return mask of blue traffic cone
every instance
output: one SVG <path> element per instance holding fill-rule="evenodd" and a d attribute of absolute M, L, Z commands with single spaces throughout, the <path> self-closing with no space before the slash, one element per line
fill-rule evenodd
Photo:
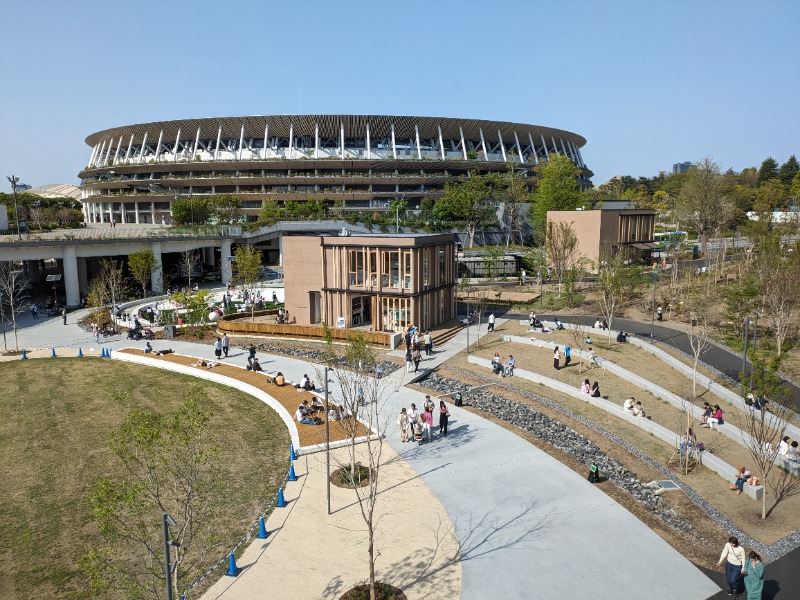
<path fill-rule="evenodd" d="M 280 488 L 278 494 L 278 499 L 275 507 L 282 508 L 287 506 L 287 502 L 285 500 L 283 490 L 284 489 Z"/>
<path fill-rule="evenodd" d="M 289 460 L 292 461 L 296 460 L 297 458 L 297 456 L 294 450 L 293 445 L 294 444 L 290 444 L 290 455 Z"/>
<path fill-rule="evenodd" d="M 111 358 L 111 350 L 110 348 L 106 350 L 106 358 Z"/>
<path fill-rule="evenodd" d="M 229 568 L 226 575 L 230 576 L 235 577 L 237 576 L 240 570 L 237 566 L 235 561 L 235 557 L 233 551 L 229 555 Z"/>
<path fill-rule="evenodd" d="M 23 350 L 22 353 L 21 360 L 27 360 L 28 358 L 26 354 L 26 350 Z"/>
<path fill-rule="evenodd" d="M 52 358 L 57 358 L 57 356 L 54 348 L 52 348 L 51 357 Z"/>
<path fill-rule="evenodd" d="M 288 481 L 294 482 L 293 481 L 298 481 L 298 478 L 295 473 L 294 467 L 293 463 L 290 467 L 290 469 L 288 477 Z"/>
<path fill-rule="evenodd" d="M 266 530 L 264 518 L 263 516 L 259 518 L 259 529 L 258 538 L 261 539 L 266 539 L 270 533 Z"/>
<path fill-rule="evenodd" d="M 83 349 L 79 348 L 78 355 L 76 355 L 80 358 L 84 357 L 83 356 L 82 350 Z"/>
<path fill-rule="evenodd" d="M 103 358 L 105 358 L 105 349 L 103 348 L 101 348 L 101 353 L 100 357 Z"/>

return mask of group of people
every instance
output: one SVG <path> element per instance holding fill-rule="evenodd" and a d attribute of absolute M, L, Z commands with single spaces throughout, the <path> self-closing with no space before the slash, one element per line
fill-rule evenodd
<path fill-rule="evenodd" d="M 430 395 L 426 395 L 422 410 L 418 410 L 415 403 L 411 403 L 409 410 L 403 407 L 400 412 L 397 422 L 400 433 L 401 442 L 417 441 L 420 445 L 426 441 L 433 442 L 433 417 L 436 406 Z M 445 401 L 439 400 L 439 435 L 447 436 L 450 413 Z"/>
<path fill-rule="evenodd" d="M 553 367 L 556 371 L 560 369 L 561 351 L 558 346 L 554 346 L 553 362 Z M 571 349 L 569 345 L 565 344 L 563 348 L 564 363 L 564 367 L 568 367 L 571 361 Z"/>
<path fill-rule="evenodd" d="M 601 397 L 601 394 L 599 386 L 599 382 L 597 381 L 590 385 L 590 381 L 587 377 L 582 384 L 580 389 L 581 393 L 583 393 L 592 397 Z"/>
<path fill-rule="evenodd" d="M 221 338 L 217 337 L 214 343 L 214 349 L 215 357 L 218 359 L 222 358 L 224 353 L 224 358 L 228 358 L 229 351 L 230 341 L 226 333 Z"/>
<path fill-rule="evenodd" d="M 513 376 L 516 362 L 514 356 L 509 354 L 508 358 L 504 364 L 498 353 L 496 352 L 492 360 L 492 367 L 493 373 L 501 377 Z"/>
<path fill-rule="evenodd" d="M 701 417 L 701 423 L 704 428 L 714 429 L 715 424 L 716 425 L 724 424 L 723 416 L 723 412 L 718 404 L 716 404 L 712 407 L 708 402 L 704 402 L 704 411 Z"/>
<path fill-rule="evenodd" d="M 432 356 L 432 337 L 429 330 L 426 330 L 421 339 L 416 325 L 409 326 L 404 335 L 404 340 L 406 347 L 406 354 L 405 359 L 407 367 L 407 372 L 412 372 L 417 373 L 422 359 L 422 355 L 421 351 L 424 344 L 425 355 Z"/>
<path fill-rule="evenodd" d="M 312 404 L 307 401 L 309 400 L 304 400 L 298 405 L 298 409 L 295 413 L 295 419 L 298 423 L 312 425 L 318 425 L 323 423 L 322 419 L 319 415 L 320 412 L 324 412 L 325 408 L 321 401 L 317 396 L 313 396 Z"/>
<path fill-rule="evenodd" d="M 632 395 L 623 403 L 623 407 L 626 412 L 633 416 L 638 417 L 645 417 L 645 413 L 641 401 L 637 401 Z"/>
<path fill-rule="evenodd" d="M 798 449 L 798 440 L 790 440 L 789 436 L 784 436 L 784 437 L 779 444 L 778 451 L 778 456 L 782 456 L 785 460 L 800 466 L 800 452 Z"/>
<path fill-rule="evenodd" d="M 729 586 L 728 595 L 738 599 L 743 582 L 746 591 L 748 600 L 760 600 L 762 596 L 763 586 L 764 565 L 759 554 L 754 551 L 745 554 L 745 550 L 740 545 L 736 537 L 731 536 L 722 551 L 717 566 L 721 567 L 725 563 L 726 580 Z"/>

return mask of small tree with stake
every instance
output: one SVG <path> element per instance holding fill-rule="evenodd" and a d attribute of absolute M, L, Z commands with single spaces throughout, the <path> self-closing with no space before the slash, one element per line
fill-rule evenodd
<path fill-rule="evenodd" d="M 3 328 L 4 346 L 8 350 L 6 339 L 5 324 L 7 319 L 11 325 L 14 336 L 15 350 L 19 351 L 17 316 L 24 308 L 24 304 L 28 297 L 28 282 L 21 269 L 17 269 L 15 264 L 9 261 L 0 262 L 0 324 Z"/>
<path fill-rule="evenodd" d="M 760 477 L 760 482 L 764 487 L 761 516 L 762 520 L 766 519 L 782 500 L 800 493 L 800 479 L 785 472 L 773 480 L 771 473 L 776 466 L 775 461 L 778 451 L 778 444 L 784 436 L 788 422 L 793 413 L 791 407 L 793 403 L 791 392 L 786 384 L 776 372 L 780 361 L 776 359 L 769 364 L 756 357 L 753 361 L 752 373 L 748 375 L 740 373 L 743 389 L 750 389 L 753 397 L 759 399 L 760 409 L 751 404 L 750 410 L 738 418 L 744 444 L 753 462 L 754 470 Z M 766 500 L 768 487 L 774 492 L 774 501 L 768 510 Z"/>
<path fill-rule="evenodd" d="M 251 319 L 254 320 L 254 312 L 255 308 L 254 295 L 254 291 L 255 285 L 258 279 L 259 272 L 262 262 L 262 252 L 250 246 L 241 245 L 236 247 L 235 252 L 235 281 L 250 291 L 251 299 Z"/>
<path fill-rule="evenodd" d="M 376 533 L 378 518 L 376 511 L 379 498 L 379 482 L 383 442 L 389 421 L 384 411 L 385 398 L 389 396 L 389 378 L 376 378 L 377 356 L 362 334 L 356 333 L 348 336 L 348 345 L 343 352 L 334 347 L 329 331 L 324 324 L 327 342 L 326 365 L 334 368 L 333 373 L 337 383 L 335 401 L 346 416 L 341 421 L 347 441 L 347 462 L 331 455 L 338 466 L 338 472 L 343 482 L 354 490 L 358 507 L 366 528 L 369 571 L 368 591 L 370 599 L 375 600 L 377 588 L 382 584 L 376 580 L 375 565 L 379 553 L 376 548 Z M 368 463 L 363 466 L 359 461 L 359 456 Z"/>
<path fill-rule="evenodd" d="M 152 274 L 158 270 L 158 264 L 155 255 L 151 249 L 147 248 L 139 251 L 133 252 L 128 256 L 128 267 L 134 278 L 142 287 L 143 298 L 147 296 L 147 287 L 151 280 Z"/>

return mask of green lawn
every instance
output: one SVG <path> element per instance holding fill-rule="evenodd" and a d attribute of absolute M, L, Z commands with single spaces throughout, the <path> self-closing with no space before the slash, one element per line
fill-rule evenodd
<path fill-rule="evenodd" d="M 101 539 L 91 515 L 88 498 L 98 477 L 113 477 L 121 467 L 107 449 L 108 434 L 135 408 L 173 413 L 179 407 L 188 389 L 200 380 L 158 369 L 99 359 L 57 358 L 0 363 L 0 465 L 4 481 L 0 498 L 0 595 L 4 600 L 35 598 L 88 598 L 87 584 L 78 567 L 81 556 Z M 221 546 L 229 548 L 237 542 L 276 493 L 288 467 L 289 436 L 285 426 L 276 413 L 257 400 L 234 389 L 202 381 L 209 402 L 205 405 L 213 414 L 211 430 L 223 447 L 224 480 L 227 485 L 223 507 L 225 525 L 219 533 Z M 208 557 L 210 567 L 224 552 Z M 158 522 L 161 514 L 154 510 L 153 519 Z"/>

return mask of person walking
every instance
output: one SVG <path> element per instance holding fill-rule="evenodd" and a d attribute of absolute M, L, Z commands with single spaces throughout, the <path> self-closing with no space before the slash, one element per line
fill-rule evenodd
<path fill-rule="evenodd" d="M 222 349 L 222 343 L 220 339 L 218 337 L 214 343 L 214 350 L 215 356 L 217 359 L 221 359 Z"/>
<path fill-rule="evenodd" d="M 249 355 L 248 356 L 248 365 L 252 365 L 252 363 L 256 356 L 256 350 L 255 346 L 251 343 L 251 344 L 248 348 Z"/>
<path fill-rule="evenodd" d="M 100 329 L 98 324 L 96 323 L 92 323 L 92 333 L 94 337 L 95 341 L 95 343 L 99 343 L 99 337 Z"/>
<path fill-rule="evenodd" d="M 748 554 L 748 558 L 742 570 L 744 585 L 747 592 L 747 600 L 761 600 L 763 589 L 763 580 L 764 566 L 760 556 L 754 550 Z"/>
<path fill-rule="evenodd" d="M 63 309 L 62 307 L 61 315 L 63 320 L 63 324 L 66 325 L 67 325 L 67 312 L 65 306 Z"/>
<path fill-rule="evenodd" d="M 432 337 L 429 331 L 430 330 L 426 330 L 423 340 L 424 340 L 425 351 L 428 356 L 432 355 Z"/>
<path fill-rule="evenodd" d="M 418 369 L 421 359 L 421 353 L 418 345 L 412 352 L 412 359 L 414 366 L 414 373 L 418 373 Z"/>
<path fill-rule="evenodd" d="M 492 332 L 494 331 L 495 323 L 496 318 L 494 313 L 491 313 L 488 318 L 488 332 Z"/>
<path fill-rule="evenodd" d="M 38 309 L 37 305 L 34 302 L 30 307 L 30 312 L 33 319 L 38 319 Z"/>
<path fill-rule="evenodd" d="M 409 423 L 409 417 L 405 407 L 403 407 L 400 412 L 397 423 L 399 427 L 401 440 L 404 443 L 408 441 Z"/>
<path fill-rule="evenodd" d="M 412 351 L 410 347 L 411 346 L 408 346 L 406 354 L 405 359 L 407 367 L 407 372 L 411 372 L 412 371 L 413 363 Z"/>
<path fill-rule="evenodd" d="M 222 350 L 225 358 L 227 358 L 229 353 L 229 348 L 230 342 L 229 338 L 226 333 L 223 336 L 221 343 L 222 347 Z"/>
<path fill-rule="evenodd" d="M 569 345 L 565 343 L 564 350 L 564 359 L 565 357 L 564 367 L 568 367 L 571 361 L 571 349 Z"/>
<path fill-rule="evenodd" d="M 554 363 L 553 365 L 555 370 L 559 370 L 560 366 L 560 354 L 559 347 L 555 345 L 553 357 Z"/>
<path fill-rule="evenodd" d="M 659 322 L 662 322 L 663 320 L 663 311 L 662 306 L 658 306 L 657 311 L 657 317 Z"/>
<path fill-rule="evenodd" d="M 718 567 L 722 566 L 723 561 L 725 561 L 726 580 L 729 586 L 728 595 L 733 595 L 738 598 L 743 567 L 745 567 L 745 554 L 744 549 L 740 546 L 737 537 L 731 536 L 725 545 L 717 564 Z"/>
<path fill-rule="evenodd" d="M 440 400 L 439 409 L 439 431 L 441 435 L 447 436 L 448 423 L 450 414 L 447 406 L 443 400 Z"/>

